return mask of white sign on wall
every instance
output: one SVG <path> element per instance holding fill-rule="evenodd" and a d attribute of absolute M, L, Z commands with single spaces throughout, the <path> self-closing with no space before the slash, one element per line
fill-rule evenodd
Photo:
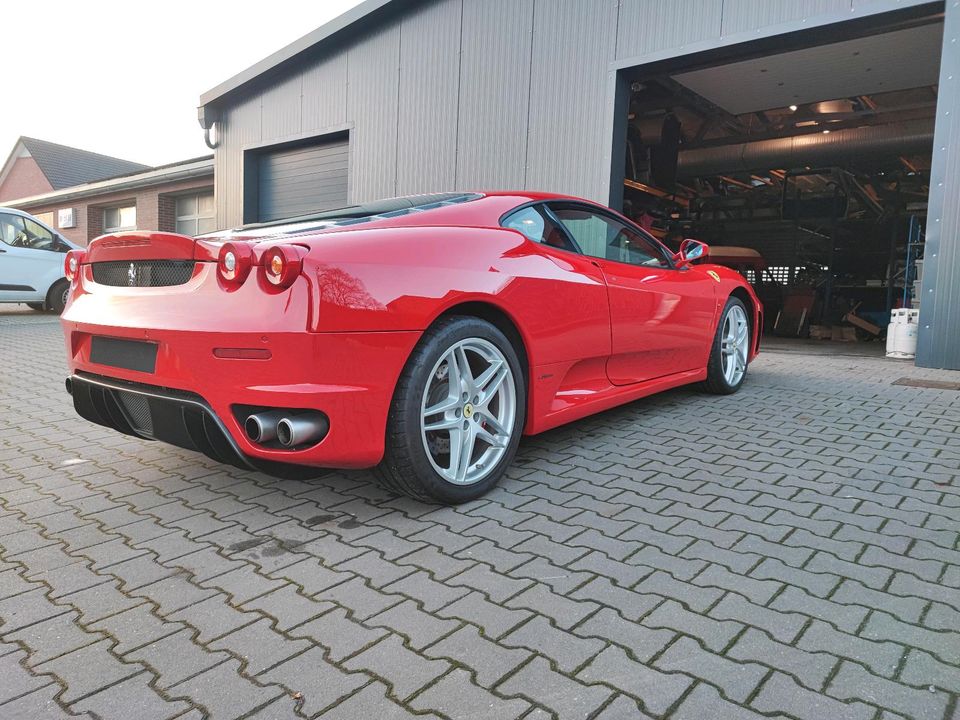
<path fill-rule="evenodd" d="M 76 208 L 64 208 L 58 210 L 58 228 L 72 228 L 76 227 Z"/>

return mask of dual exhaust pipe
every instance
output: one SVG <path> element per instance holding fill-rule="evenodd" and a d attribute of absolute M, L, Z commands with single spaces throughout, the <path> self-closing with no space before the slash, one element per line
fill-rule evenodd
<path fill-rule="evenodd" d="M 316 411 L 294 412 L 277 410 L 253 414 L 247 417 L 244 423 L 245 434 L 253 443 L 264 444 L 277 440 L 284 448 L 293 448 L 318 442 L 326 435 L 329 429 L 329 421 L 324 414 Z"/>

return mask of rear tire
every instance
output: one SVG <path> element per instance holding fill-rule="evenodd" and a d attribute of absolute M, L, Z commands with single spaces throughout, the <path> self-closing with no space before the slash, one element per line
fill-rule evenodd
<path fill-rule="evenodd" d="M 47 296 L 46 307 L 58 315 L 62 313 L 65 307 L 70 287 L 70 283 L 65 279 L 61 279 L 52 286 Z"/>
<path fill-rule="evenodd" d="M 740 299 L 731 296 L 726 303 L 715 334 L 707 367 L 707 379 L 704 384 L 704 389 L 710 393 L 727 395 L 737 392 L 744 382 L 747 371 L 752 330 L 746 306 Z"/>
<path fill-rule="evenodd" d="M 499 482 L 515 455 L 524 426 L 526 394 L 524 375 L 515 349 L 503 333 L 492 324 L 474 317 L 452 316 L 439 321 L 425 332 L 409 359 L 398 381 L 388 418 L 384 458 L 376 471 L 383 484 L 392 490 L 421 500 L 457 504 L 479 498 Z"/>
<path fill-rule="evenodd" d="M 46 310 L 46 307 L 44 303 L 40 303 L 30 302 L 31 303 L 26 303 L 28 307 L 36 311 L 40 311 L 41 312 Z"/>

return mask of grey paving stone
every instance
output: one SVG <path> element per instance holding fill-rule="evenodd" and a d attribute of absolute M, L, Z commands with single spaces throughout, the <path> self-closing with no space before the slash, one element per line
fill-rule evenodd
<path fill-rule="evenodd" d="M 214 596 L 166 616 L 167 621 L 184 623 L 200 632 L 197 638 L 200 643 L 205 643 L 235 630 L 256 621 L 260 617 L 257 613 L 240 611 L 227 604 L 225 598 L 221 596 Z"/>
<path fill-rule="evenodd" d="M 425 610 L 434 611 L 451 603 L 469 594 L 471 589 L 464 587 L 453 587 L 432 580 L 426 572 L 419 571 L 383 588 L 384 593 L 398 593 L 414 599 L 420 602 Z M 383 600 L 384 604 L 380 611 L 404 598 L 395 595 L 391 598 Z M 353 607 L 357 603 L 351 600 L 349 595 L 343 595 L 343 603 Z"/>
<path fill-rule="evenodd" d="M 808 688 L 819 691 L 823 688 L 824 682 L 838 661 L 836 657 L 825 653 L 808 652 L 770 639 L 764 632 L 751 628 L 737 640 L 735 645 L 728 650 L 727 656 L 742 661 L 752 661 L 764 664 L 792 675 Z"/>
<path fill-rule="evenodd" d="M 539 652 L 553 660 L 563 672 L 572 672 L 605 647 L 604 643 L 596 639 L 579 637 L 565 630 L 555 627 L 545 618 L 538 615 L 498 641 L 508 647 L 525 648 Z"/>
<path fill-rule="evenodd" d="M 764 579 L 772 579 L 800 587 L 812 594 L 821 597 L 826 597 L 840 583 L 842 578 L 837 575 L 824 572 L 812 572 L 788 566 L 776 559 L 766 558 L 750 573 L 753 577 Z"/>
<path fill-rule="evenodd" d="M 647 628 L 640 624 L 625 619 L 617 612 L 609 608 L 604 608 L 574 629 L 574 633 L 583 637 L 594 637 L 617 644 L 627 649 L 634 658 L 641 662 L 647 662 L 676 637 L 675 633 L 668 630 L 655 630 Z"/>
<path fill-rule="evenodd" d="M 805 630 L 797 644 L 799 648 L 813 652 L 826 652 L 838 657 L 851 659 L 866 664 L 874 673 L 891 678 L 905 652 L 902 647 L 891 642 L 876 642 L 867 636 L 859 637 L 838 631 L 828 624 L 817 620 L 811 623 Z"/>
<path fill-rule="evenodd" d="M 431 713 L 424 715 L 416 715 L 397 704 L 387 696 L 387 688 L 383 683 L 375 682 L 367 685 L 361 690 L 320 715 L 325 720 L 356 720 L 360 718 L 382 718 L 392 720 L 423 718 L 427 720 L 438 720 L 438 716 Z"/>
<path fill-rule="evenodd" d="M 264 618 L 221 637 L 206 646 L 211 650 L 227 650 L 244 662 L 244 673 L 251 675 L 256 675 L 273 666 L 308 649 L 310 645 L 307 641 L 298 639 L 289 639 L 272 628 L 270 621 Z"/>
<path fill-rule="evenodd" d="M 271 702 L 285 692 L 279 685 L 268 685 L 263 687 L 239 675 L 240 665 L 239 661 L 231 659 L 169 688 L 168 692 L 173 697 L 188 697 L 208 710 L 210 719 L 240 717 Z"/>
<path fill-rule="evenodd" d="M 875 708 L 860 702 L 844 703 L 819 693 L 812 692 L 801 687 L 791 677 L 775 671 L 767 680 L 756 697 L 752 699 L 751 705 L 762 713 L 784 712 L 804 720 L 820 720 L 827 718 L 838 720 L 870 720 L 876 712 Z"/>
<path fill-rule="evenodd" d="M 826 691 L 830 695 L 842 699 L 860 699 L 869 698 L 872 703 L 904 714 L 922 718 L 939 718 L 944 716 L 950 699 L 949 695 L 944 691 L 929 692 L 926 688 L 920 689 L 910 688 L 900 683 L 877 677 L 858 665 L 843 661 L 837 674 L 832 678 Z"/>
<path fill-rule="evenodd" d="M 713 605 L 724 595 L 724 591 L 715 587 L 705 587 L 693 580 L 689 582 L 678 581 L 664 571 L 657 570 L 640 581 L 634 588 L 635 592 L 670 598 L 682 602 L 696 612 L 704 612 Z M 702 577 L 702 572 L 696 577 Z"/>
<path fill-rule="evenodd" d="M 939 661 L 928 653 L 914 649 L 910 651 L 900 676 L 901 681 L 910 685 L 929 688 L 933 686 L 955 694 L 960 694 L 960 674 L 955 666 L 949 666 Z"/>
<path fill-rule="evenodd" d="M 474 627 L 466 626 L 423 650 L 428 657 L 449 659 L 470 669 L 476 674 L 477 682 L 483 687 L 491 687 L 504 676 L 529 658 L 531 654 L 529 650 L 508 648 L 486 639 Z"/>
<path fill-rule="evenodd" d="M 45 720 L 95 720 L 94 716 L 87 713 L 80 715 L 71 714 L 61 708 L 56 699 L 62 688 L 58 684 L 51 683 L 26 695 L 0 706 L 0 711 L 8 717 L 17 719 L 24 718 L 41 718 Z"/>
<path fill-rule="evenodd" d="M 893 572 L 888 568 L 863 565 L 842 560 L 826 553 L 818 552 L 806 564 L 805 569 L 814 573 L 830 573 L 843 577 L 858 580 L 865 585 L 877 589 L 884 589 Z"/>
<path fill-rule="evenodd" d="M 182 631 L 130 652 L 123 659 L 129 662 L 143 662 L 159 674 L 158 687 L 166 689 L 188 678 L 201 673 L 212 667 L 229 659 L 229 655 L 224 652 L 212 652 L 192 642 L 193 631 L 189 630 Z"/>
<path fill-rule="evenodd" d="M 314 647 L 307 651 L 293 657 L 257 676 L 257 680 L 264 684 L 277 684 L 287 688 L 294 694 L 300 693 L 302 702 L 301 713 L 307 717 L 312 717 L 328 707 L 334 705 L 370 681 L 370 677 L 362 672 L 347 673 L 326 660 L 322 649 Z"/>
<path fill-rule="evenodd" d="M 412 648 L 419 650 L 456 630 L 462 624 L 452 619 L 441 619 L 419 609 L 414 601 L 407 600 L 384 611 L 366 620 L 365 625 L 369 627 L 381 627 L 389 629 L 405 637 Z"/>
<path fill-rule="evenodd" d="M 709 616 L 721 620 L 733 620 L 766 630 L 771 636 L 778 640 L 790 644 L 797 636 L 808 619 L 798 613 L 773 610 L 755 604 L 734 593 L 727 593 L 720 602 L 709 611 Z"/>
<path fill-rule="evenodd" d="M 577 678 L 588 683 L 604 682 L 619 688 L 642 701 L 646 709 L 655 714 L 663 714 L 693 683 L 692 679 L 681 674 L 663 673 L 630 659 L 622 649 L 612 646 L 605 649 L 577 674 Z"/>
<path fill-rule="evenodd" d="M 718 588 L 739 593 L 743 595 L 756 604 L 765 605 L 783 586 L 780 582 L 769 580 L 757 580 L 747 576 L 731 572 L 725 566 L 712 564 L 690 581 L 694 584 L 708 588 Z M 721 596 L 723 592 L 713 597 L 713 601 Z M 709 602 L 705 607 L 709 607 L 714 602 Z"/>
<path fill-rule="evenodd" d="M 361 625 L 358 619 L 350 618 L 345 609 L 338 607 L 309 622 L 291 629 L 288 634 L 294 637 L 303 637 L 311 639 L 329 649 L 333 660 L 339 660 L 356 652 L 387 634 L 387 631 L 380 629 L 368 629 Z"/>
<path fill-rule="evenodd" d="M 822 599 L 811 595 L 799 588 L 792 586 L 788 586 L 770 604 L 770 608 L 788 613 L 800 613 L 832 623 L 838 628 L 849 633 L 855 633 L 869 612 L 868 608 L 859 605 L 843 604 Z"/>
<path fill-rule="evenodd" d="M 109 648 L 111 644 L 107 639 L 95 643 L 37 665 L 33 669 L 40 673 L 51 673 L 59 677 L 67 686 L 61 697 L 64 702 L 68 704 L 144 670 L 143 665 L 122 662 L 110 653 Z M 91 668 L 96 668 L 96 672 L 90 672 Z"/>
<path fill-rule="evenodd" d="M 393 634 L 389 635 L 360 653 L 351 657 L 343 663 L 346 670 L 363 670 L 386 680 L 391 686 L 393 696 L 400 700 L 404 700 L 418 690 L 448 671 L 451 664 L 442 660 L 429 660 L 406 648 L 400 636 Z"/>
<path fill-rule="evenodd" d="M 293 584 L 286 584 L 271 592 L 254 598 L 245 602 L 240 606 L 245 610 L 257 610 L 264 615 L 275 620 L 277 628 L 283 632 L 295 626 L 300 625 L 336 607 L 332 602 L 317 601 L 302 594 L 297 586 Z"/>
<path fill-rule="evenodd" d="M 482 629 L 487 637 L 498 638 L 532 616 L 533 612 L 522 609 L 512 610 L 487 601 L 479 592 L 473 592 L 435 611 L 436 615 L 446 618 L 460 619 L 472 623 Z"/>
<path fill-rule="evenodd" d="M 48 675 L 38 675 L 27 670 L 24 664 L 28 654 L 18 648 L 14 652 L 10 652 L 0 656 L 0 704 L 19 697 L 30 693 L 53 682 L 53 678 Z M 4 714 L 3 709 L 0 705 L 0 715 Z"/>
<path fill-rule="evenodd" d="M 113 650 L 117 655 L 124 655 L 131 650 L 183 630 L 184 624 L 165 622 L 152 613 L 150 604 L 145 603 L 87 625 L 88 631 L 103 631 L 118 641 Z"/>
<path fill-rule="evenodd" d="M 158 720 L 165 720 L 179 716 L 190 709 L 190 705 L 182 700 L 167 701 L 150 686 L 151 675 L 147 672 L 142 672 L 74 703 L 70 710 L 74 712 L 90 712 L 105 720 L 126 720 L 130 718 L 147 718 Z"/>
<path fill-rule="evenodd" d="M 869 617 L 866 625 L 861 633 L 862 637 L 879 641 L 891 641 L 929 651 L 945 662 L 960 665 L 960 643 L 957 632 L 946 632 L 932 631 L 918 626 L 905 624 L 883 612 L 875 611 Z"/>
<path fill-rule="evenodd" d="M 728 698 L 743 703 L 759 685 L 769 670 L 759 665 L 747 662 L 737 662 L 706 651 L 695 640 L 681 637 L 666 650 L 654 663 L 657 668 L 666 672 L 682 672 L 720 687 Z"/>
<path fill-rule="evenodd" d="M 642 620 L 644 626 L 655 628 L 663 628 L 690 635 L 701 640 L 710 649 L 718 653 L 745 627 L 736 621 L 721 621 L 705 616 L 690 612 L 674 601 L 668 599 Z"/>
<path fill-rule="evenodd" d="M 546 659 L 536 657 L 496 688 L 500 694 L 507 696 L 520 695 L 530 698 L 553 711 L 560 720 L 585 720 L 606 702 L 612 694 L 609 688 L 601 686 L 586 686 L 566 676 L 553 671 Z"/>
<path fill-rule="evenodd" d="M 908 623 L 917 623 L 928 604 L 927 600 L 915 597 L 903 597 L 881 592 L 868 588 L 858 581 L 849 579 L 843 581 L 836 591 L 831 595 L 831 601 L 840 604 L 855 604 L 868 608 L 879 609 L 889 613 Z"/>
<path fill-rule="evenodd" d="M 536 583 L 505 603 L 510 608 L 528 609 L 549 618 L 560 628 L 569 629 L 587 616 L 599 609 L 597 603 L 584 599 L 582 595 L 574 594 L 572 600 L 552 592 L 546 585 Z"/>
<path fill-rule="evenodd" d="M 704 720 L 708 718 L 723 718 L 723 720 L 763 720 L 771 716 L 759 714 L 739 705 L 724 700 L 716 689 L 700 682 L 684 699 L 678 708 L 670 717 L 674 720 Z M 774 716 L 780 718 L 784 716 Z"/>
<path fill-rule="evenodd" d="M 591 552 L 571 564 L 569 568 L 555 565 L 540 557 L 536 557 L 508 571 L 511 576 L 523 579 L 532 580 L 548 585 L 557 593 L 567 595 L 590 580 L 593 575 L 589 572 L 578 571 L 576 567 L 579 563 L 589 557 L 599 555 L 601 553 Z"/>
<path fill-rule="evenodd" d="M 25 627 L 10 633 L 4 633 L 3 637 L 5 641 L 22 643 L 30 650 L 30 665 L 35 666 L 46 661 L 94 643 L 105 638 L 105 634 L 86 631 L 77 624 L 79 613 L 70 612 Z"/>
<path fill-rule="evenodd" d="M 529 579 L 516 579 L 491 569 L 485 565 L 478 563 L 461 573 L 447 579 L 444 584 L 450 586 L 461 586 L 480 591 L 494 602 L 500 603 L 522 592 L 533 584 Z"/>
<path fill-rule="evenodd" d="M 4 633 L 11 633 L 18 629 L 68 612 L 71 608 L 54 604 L 48 600 L 45 595 L 46 588 L 40 587 L 25 593 L 21 593 L 0 601 L 0 618 L 3 622 Z"/>
<path fill-rule="evenodd" d="M 531 707 L 529 703 L 520 699 L 506 700 L 500 698 L 488 691 L 473 684 L 469 675 L 466 671 L 455 669 L 410 701 L 410 705 L 415 710 L 422 712 L 434 710 L 453 720 L 467 720 L 481 718 L 500 718 L 507 720 L 520 717 Z"/>

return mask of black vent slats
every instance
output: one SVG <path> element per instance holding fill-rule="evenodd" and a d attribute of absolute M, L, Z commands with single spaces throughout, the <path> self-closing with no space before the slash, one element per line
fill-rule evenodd
<path fill-rule="evenodd" d="M 193 275 L 195 262 L 191 260 L 138 260 L 136 261 L 116 261 L 96 262 L 92 264 L 93 279 L 100 284 L 110 286 L 141 287 L 167 287 L 185 284 Z"/>

